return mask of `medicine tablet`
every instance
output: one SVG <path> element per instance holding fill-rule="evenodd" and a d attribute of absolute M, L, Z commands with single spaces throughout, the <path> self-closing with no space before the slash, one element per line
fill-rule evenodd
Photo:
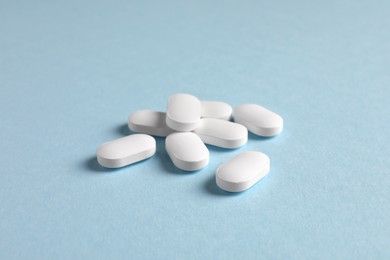
<path fill-rule="evenodd" d="M 261 106 L 254 104 L 244 104 L 235 108 L 233 115 L 234 121 L 245 126 L 250 131 L 257 135 L 262 136 L 268 137 L 277 135 L 282 132 L 283 128 L 283 121 L 282 117 L 275 113 Z"/>
<path fill-rule="evenodd" d="M 167 152 L 176 167 L 183 170 L 188 171 L 194 171 L 199 170 L 203 168 L 208 165 L 209 159 L 209 152 L 207 148 L 199 137 L 195 134 L 191 132 L 186 132 L 184 133 L 174 133 L 169 135 L 166 139 L 165 143 Z"/>
<path fill-rule="evenodd" d="M 268 174 L 270 167 L 270 160 L 268 156 L 263 153 L 255 151 L 246 151 L 237 155 L 224 163 L 217 169 L 216 174 L 216 182 L 219 187 L 224 190 L 231 192 L 240 192 L 248 189 L 257 183 L 261 179 Z"/>
<path fill-rule="evenodd" d="M 97 153 L 97 159 L 100 165 L 104 167 L 111 168 L 117 168 L 125 166 L 148 158 L 154 155 L 156 151 L 156 144 L 155 139 L 151 136 L 144 134 L 135 134 L 117 139 L 103 144 L 98 148 Z"/>
<path fill-rule="evenodd" d="M 166 121 L 166 113 L 150 110 L 140 110 L 136 111 L 129 115 L 128 120 L 128 125 L 129 129 L 135 132 L 138 132 L 156 136 L 165 137 L 174 131 L 167 126 Z"/>
<path fill-rule="evenodd" d="M 229 120 L 231 119 L 232 111 L 232 107 L 228 104 L 223 102 L 213 101 L 201 101 L 201 117 L 204 118 L 215 118 L 225 120 Z"/>
<path fill-rule="evenodd" d="M 169 127 L 177 131 L 192 131 L 197 128 L 199 123 L 201 112 L 201 105 L 199 100 L 194 96 L 187 94 L 177 94 L 169 97 L 168 101 L 166 118 L 166 122 Z"/>
<path fill-rule="evenodd" d="M 248 137 L 248 132 L 246 128 L 240 124 L 232 122 L 219 119 L 211 118 L 203 118 L 200 122 L 200 126 L 194 131 L 202 140 L 204 143 L 224 148 L 237 148 L 246 144 Z"/>

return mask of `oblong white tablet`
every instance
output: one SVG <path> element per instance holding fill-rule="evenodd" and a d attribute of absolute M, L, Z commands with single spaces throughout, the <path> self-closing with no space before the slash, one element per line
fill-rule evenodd
<path fill-rule="evenodd" d="M 215 118 L 225 120 L 229 120 L 231 119 L 232 111 L 233 111 L 232 107 L 228 104 L 224 102 L 214 101 L 201 101 L 201 117 L 204 118 Z"/>
<path fill-rule="evenodd" d="M 270 167 L 270 160 L 268 156 L 263 153 L 256 151 L 246 151 L 239 154 L 222 164 L 216 171 L 216 182 L 219 187 L 224 190 L 231 192 L 240 192 L 248 189 L 255 184 L 266 175 L 268 174 Z"/>
<path fill-rule="evenodd" d="M 232 122 L 219 119 L 211 118 L 204 118 L 200 120 L 200 124 L 198 128 L 194 132 L 201 138 L 204 143 L 224 148 L 237 148 L 242 146 L 247 143 L 248 135 L 248 131 L 243 125 Z"/>
<path fill-rule="evenodd" d="M 235 108 L 233 115 L 234 121 L 245 126 L 248 130 L 257 135 L 262 136 L 268 137 L 277 135 L 282 132 L 283 128 L 283 118 L 277 114 L 263 107 L 256 104 L 244 104 Z"/>
<path fill-rule="evenodd" d="M 128 120 L 128 125 L 129 129 L 135 132 L 143 133 L 156 136 L 165 137 L 174 131 L 167 126 L 166 121 L 166 113 L 157 111 L 149 110 L 140 110 L 136 111 L 129 115 Z"/>
<path fill-rule="evenodd" d="M 168 100 L 166 119 L 166 122 L 169 127 L 177 131 L 191 131 L 197 128 L 199 123 L 201 112 L 201 105 L 199 99 L 194 96 L 187 94 L 175 94 L 177 95 L 170 96 Z"/>
<path fill-rule="evenodd" d="M 208 165 L 209 159 L 209 152 L 207 148 L 199 137 L 195 134 L 191 132 L 186 132 L 184 133 L 174 133 L 169 135 L 166 139 L 165 143 L 167 152 L 176 167 L 183 170 L 188 171 L 194 171 L 199 170 L 203 168 Z"/>
<path fill-rule="evenodd" d="M 100 165 L 107 168 L 117 168 L 125 166 L 148 158 L 154 155 L 156 151 L 156 143 L 155 139 L 151 136 L 144 134 L 135 134 L 124 137 L 102 144 L 97 150 L 97 159 Z"/>

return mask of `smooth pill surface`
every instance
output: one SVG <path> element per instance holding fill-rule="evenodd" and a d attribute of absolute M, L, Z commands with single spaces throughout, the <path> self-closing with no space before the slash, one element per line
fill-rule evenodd
<path fill-rule="evenodd" d="M 194 96 L 187 94 L 177 94 L 169 97 L 168 101 L 166 118 L 166 122 L 169 127 L 177 131 L 192 131 L 197 128 L 199 123 L 201 112 L 201 105 L 199 99 Z"/>
<path fill-rule="evenodd" d="M 224 163 L 217 169 L 216 174 L 216 182 L 219 187 L 224 190 L 231 192 L 240 192 L 248 189 L 255 184 L 266 175 L 268 174 L 270 167 L 270 160 L 268 156 L 263 153 L 256 151 L 246 151 L 237 155 Z"/>
<path fill-rule="evenodd" d="M 148 158 L 154 155 L 156 151 L 156 144 L 155 139 L 151 136 L 144 134 L 135 134 L 117 139 L 103 144 L 98 148 L 97 153 L 97 159 L 100 165 L 104 167 L 111 168 L 117 168 L 125 166 Z"/>
<path fill-rule="evenodd" d="M 245 126 L 248 130 L 257 135 L 262 136 L 269 137 L 277 135 L 282 132 L 283 128 L 283 118 L 277 114 L 261 106 L 254 104 L 244 104 L 235 108 L 233 115 L 234 121 Z"/>
<path fill-rule="evenodd" d="M 212 101 L 201 101 L 201 117 L 204 118 L 215 118 L 225 120 L 229 120 L 231 119 L 232 111 L 233 111 L 232 107 L 228 104 L 224 102 Z"/>
<path fill-rule="evenodd" d="M 247 143 L 248 135 L 248 131 L 243 125 L 232 122 L 219 119 L 211 118 L 202 118 L 199 127 L 194 131 L 202 140 L 204 143 L 224 148 L 237 148 L 242 146 Z"/>
<path fill-rule="evenodd" d="M 128 120 L 128 125 L 129 129 L 135 132 L 143 133 L 156 136 L 165 137 L 174 131 L 167 126 L 166 121 L 166 113 L 157 111 L 149 110 L 140 110 L 136 111 L 129 115 Z"/>
<path fill-rule="evenodd" d="M 194 171 L 199 170 L 203 168 L 208 165 L 209 159 L 209 152 L 207 148 L 199 137 L 195 134 L 191 132 L 186 132 L 184 133 L 174 133 L 169 135 L 166 139 L 165 143 L 167 152 L 176 167 L 183 170 L 188 171 Z"/>

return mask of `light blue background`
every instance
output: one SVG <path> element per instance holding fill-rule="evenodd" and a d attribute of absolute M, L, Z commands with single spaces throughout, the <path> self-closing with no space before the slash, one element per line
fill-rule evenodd
<path fill-rule="evenodd" d="M 390 26 L 390 1 L 151 1 L 0 1 L 0 259 L 259 259 L 390 259 Z M 115 171 L 105 171 L 96 164 L 95 151 L 101 143 L 129 134 L 126 126 L 128 113 L 140 109 L 164 110 L 168 96 L 180 92 L 187 92 L 206 100 L 221 100 L 235 106 L 242 103 L 259 103 L 282 115 L 285 120 L 285 131 L 276 138 L 264 139 L 251 136 L 247 145 L 239 150 L 229 151 L 210 147 L 210 165 L 202 171 L 190 174 L 176 170 L 164 152 L 164 139 L 158 139 L 158 154 L 147 161 Z M 270 174 L 252 189 L 239 195 L 226 194 L 217 188 L 214 181 L 214 173 L 217 166 L 240 151 L 261 150 L 270 156 L 272 165 Z"/>

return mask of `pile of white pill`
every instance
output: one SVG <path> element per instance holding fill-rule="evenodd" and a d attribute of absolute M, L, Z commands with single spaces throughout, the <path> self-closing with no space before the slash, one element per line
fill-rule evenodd
<path fill-rule="evenodd" d="M 211 101 L 200 101 L 197 97 L 187 94 L 177 94 L 168 98 L 167 113 L 149 110 L 140 110 L 128 115 L 128 129 L 141 134 L 134 134 L 102 144 L 97 151 L 97 159 L 100 165 L 109 168 L 120 168 L 151 157 L 156 153 L 156 140 L 150 135 L 165 137 L 165 148 L 174 165 L 181 170 L 190 171 L 198 171 L 209 164 L 209 152 L 205 144 L 213 145 L 221 148 L 232 149 L 245 145 L 248 139 L 248 130 L 257 135 L 267 137 L 275 136 L 283 131 L 283 120 L 281 116 L 261 106 L 254 104 L 246 104 L 240 105 L 233 110 L 231 106 L 223 102 Z M 240 192 L 250 188 L 266 175 L 270 168 L 270 159 L 266 154 L 256 151 L 244 151 L 219 166 L 216 171 L 216 183 L 221 189 L 231 192 Z M 234 122 L 230 121 L 233 117 Z"/>

